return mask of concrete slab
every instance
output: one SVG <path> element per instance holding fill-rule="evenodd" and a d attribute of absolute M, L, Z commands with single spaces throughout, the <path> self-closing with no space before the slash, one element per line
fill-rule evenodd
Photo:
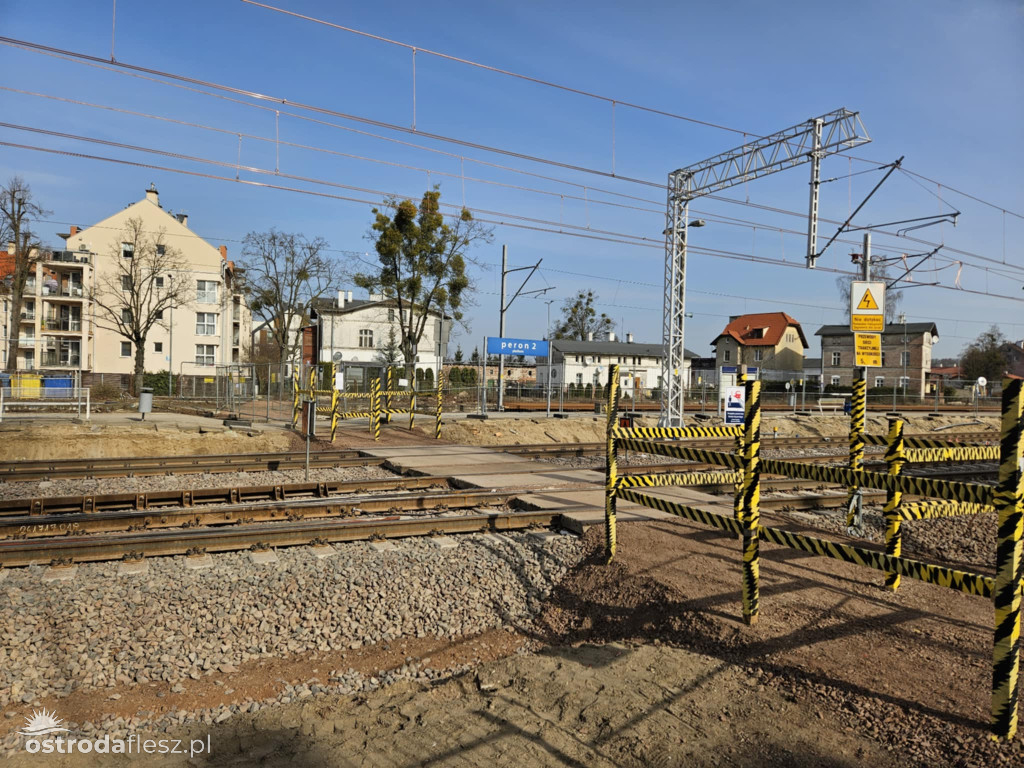
<path fill-rule="evenodd" d="M 70 566 L 52 566 L 48 567 L 41 577 L 43 582 L 64 581 L 73 580 L 77 576 L 78 565 Z"/>
<path fill-rule="evenodd" d="M 458 546 L 457 540 L 451 537 L 445 536 L 435 536 L 427 538 L 430 545 L 436 548 L 444 550 L 447 549 L 452 549 Z"/>
<path fill-rule="evenodd" d="M 559 537 L 560 533 L 549 531 L 531 531 L 528 535 L 529 538 L 542 544 L 546 544 L 552 540 Z"/>
<path fill-rule="evenodd" d="M 455 487 L 464 488 L 512 489 L 575 487 L 600 485 L 602 481 L 597 474 L 585 470 L 541 471 L 532 473 L 506 474 L 497 469 L 494 473 L 449 474 Z"/>
<path fill-rule="evenodd" d="M 149 570 L 149 563 L 144 560 L 135 560 L 131 561 L 118 562 L 117 574 L 120 576 L 146 575 Z"/>
<path fill-rule="evenodd" d="M 380 553 L 389 552 L 397 552 L 401 550 L 399 548 L 394 542 L 385 540 L 369 541 L 370 550 Z"/>
<path fill-rule="evenodd" d="M 202 555 L 196 555 L 186 556 L 183 561 L 185 568 L 192 570 L 201 570 L 210 568 L 214 565 L 212 557 L 208 554 L 204 554 Z"/>
<path fill-rule="evenodd" d="M 271 550 L 260 550 L 256 551 L 251 551 L 250 554 L 251 561 L 255 564 L 273 564 L 279 562 L 279 559 L 275 551 Z"/>
<path fill-rule="evenodd" d="M 511 540 L 506 537 L 499 534 L 487 533 L 478 535 L 478 540 L 487 545 L 502 545 L 511 543 Z"/>
<path fill-rule="evenodd" d="M 333 547 L 329 545 L 312 545 L 310 549 L 313 555 L 320 559 L 325 559 L 337 555 L 338 551 Z"/>

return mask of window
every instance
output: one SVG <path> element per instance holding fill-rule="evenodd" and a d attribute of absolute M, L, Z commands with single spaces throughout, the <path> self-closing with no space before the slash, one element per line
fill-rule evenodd
<path fill-rule="evenodd" d="M 359 348 L 374 348 L 373 332 L 371 329 L 361 329 L 359 332 Z"/>
<path fill-rule="evenodd" d="M 217 313 L 196 313 L 196 335 L 212 336 L 216 335 Z"/>
<path fill-rule="evenodd" d="M 388 321 L 392 323 L 395 319 L 395 312 L 393 308 L 389 308 L 388 311 Z"/>
<path fill-rule="evenodd" d="M 213 304 L 217 303 L 217 282 L 201 280 L 197 282 L 197 303 L 208 303 Z"/>
<path fill-rule="evenodd" d="M 583 374 L 581 373 L 577 373 L 576 376 L 576 384 L 578 385 L 582 385 L 583 381 Z"/>
<path fill-rule="evenodd" d="M 124 291 L 130 291 L 132 288 L 132 279 L 130 275 L 121 275 L 120 281 L 121 283 L 121 289 Z"/>
<path fill-rule="evenodd" d="M 595 362 L 600 363 L 602 362 L 602 360 L 601 356 L 597 356 L 595 359 Z"/>
<path fill-rule="evenodd" d="M 884 376 L 876 376 L 874 380 L 874 386 L 877 388 L 883 387 L 885 382 Z"/>
<path fill-rule="evenodd" d="M 159 256 L 163 256 L 166 252 L 166 246 L 163 244 L 158 244 L 155 246 L 156 254 Z"/>
<path fill-rule="evenodd" d="M 195 364 L 205 366 L 211 366 L 215 365 L 216 346 L 199 344 L 196 348 Z"/>
<path fill-rule="evenodd" d="M 134 254 L 134 244 L 125 242 L 122 242 L 121 254 L 123 258 L 132 258 Z"/>
<path fill-rule="evenodd" d="M 836 375 L 832 375 L 831 378 L 831 384 L 835 386 L 836 386 L 840 384 L 840 376 Z"/>
<path fill-rule="evenodd" d="M 154 345 L 154 352 L 159 353 L 163 351 L 163 343 L 161 342 L 155 342 Z"/>
<path fill-rule="evenodd" d="M 791 333 L 787 333 L 786 338 L 787 343 L 791 343 L 795 342 L 795 334 L 790 332 Z"/>
<path fill-rule="evenodd" d="M 839 366 L 841 363 L 841 352 L 837 351 L 833 351 L 831 357 L 831 366 Z"/>
<path fill-rule="evenodd" d="M 758 348 L 754 350 L 754 361 L 762 361 L 763 357 L 763 349 Z"/>
<path fill-rule="evenodd" d="M 579 355 L 575 355 L 575 362 L 578 363 L 580 362 L 580 357 Z"/>
<path fill-rule="evenodd" d="M 163 310 L 157 310 L 155 314 L 155 319 L 159 321 L 163 321 Z"/>
<path fill-rule="evenodd" d="M 886 354 L 884 350 L 882 350 L 881 353 L 881 358 L 880 362 L 882 367 L 885 367 L 886 363 Z"/>
<path fill-rule="evenodd" d="M 158 289 L 164 289 L 164 276 L 155 276 L 155 287 Z"/>
<path fill-rule="evenodd" d="M 908 388 L 910 381 L 909 377 L 900 376 L 900 388 L 904 390 Z"/>
<path fill-rule="evenodd" d="M 121 321 L 126 324 L 131 324 L 132 320 L 132 314 L 131 310 L 127 308 L 123 308 L 121 311 Z"/>
<path fill-rule="evenodd" d="M 908 366 L 910 365 L 910 351 L 903 351 L 901 354 L 901 365 Z"/>
<path fill-rule="evenodd" d="M 730 362 L 731 358 L 731 350 L 727 349 L 725 349 L 723 353 L 723 358 L 724 362 Z"/>
<path fill-rule="evenodd" d="M 120 349 L 120 357 L 131 357 L 131 343 L 127 341 L 122 341 Z"/>

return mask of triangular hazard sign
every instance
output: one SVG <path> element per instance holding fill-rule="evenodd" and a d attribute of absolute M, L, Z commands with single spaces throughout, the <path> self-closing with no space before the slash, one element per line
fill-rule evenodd
<path fill-rule="evenodd" d="M 878 310 L 879 308 L 874 298 L 871 293 L 870 289 L 866 289 L 861 299 L 856 308 L 859 310 Z"/>

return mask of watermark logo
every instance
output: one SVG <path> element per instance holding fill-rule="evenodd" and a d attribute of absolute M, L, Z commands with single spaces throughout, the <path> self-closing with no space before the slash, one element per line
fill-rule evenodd
<path fill-rule="evenodd" d="M 38 738 L 42 736 L 59 732 L 69 732 L 68 728 L 63 727 L 64 721 L 56 717 L 56 711 L 49 712 L 45 709 L 34 711 L 31 716 L 26 717 L 26 728 L 18 733 L 28 738 Z"/>
<path fill-rule="evenodd" d="M 109 734 L 96 738 L 80 738 L 69 735 L 71 730 L 64 726 L 65 721 L 57 717 L 56 711 L 48 711 L 44 708 L 33 712 L 31 716 L 27 716 L 25 728 L 17 733 L 25 738 L 24 747 L 29 753 L 58 754 L 90 753 L 109 754 L 187 754 L 192 758 L 204 754 L 209 755 L 211 751 L 211 739 L 209 734 L 203 739 L 182 740 L 167 738 L 160 739 L 144 738 L 133 734 L 124 739 L 111 739 Z"/>

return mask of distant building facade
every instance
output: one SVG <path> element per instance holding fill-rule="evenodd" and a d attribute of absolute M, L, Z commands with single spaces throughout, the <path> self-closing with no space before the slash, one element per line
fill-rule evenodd
<path fill-rule="evenodd" d="M 932 347 L 938 341 L 937 326 L 933 323 L 888 324 L 882 334 L 882 366 L 868 369 L 867 385 L 869 389 L 898 387 L 902 391 L 905 383 L 907 395 L 922 396 L 927 393 L 926 380 L 931 369 Z M 815 332 L 821 339 L 823 381 L 825 385 L 852 386 L 853 374 L 855 365 L 854 338 L 848 325 L 825 325 Z"/>
<path fill-rule="evenodd" d="M 716 367 L 743 365 L 759 368 L 761 379 L 781 379 L 798 378 L 802 375 L 804 364 L 804 350 L 809 347 L 800 323 L 784 312 L 772 312 L 732 316 L 723 330 L 711 343 L 715 349 Z"/>

